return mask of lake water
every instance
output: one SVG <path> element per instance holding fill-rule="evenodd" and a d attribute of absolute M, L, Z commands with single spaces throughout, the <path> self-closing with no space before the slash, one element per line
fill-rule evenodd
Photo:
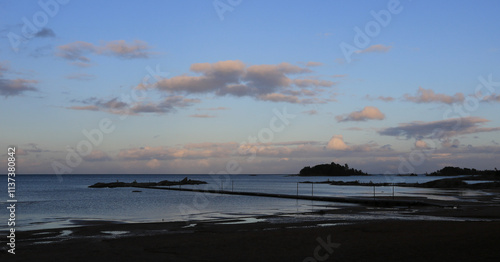
<path fill-rule="evenodd" d="M 345 206 L 349 204 L 302 200 L 230 195 L 208 194 L 192 192 L 146 189 L 138 189 L 143 192 L 131 192 L 136 188 L 87 188 L 97 182 L 134 182 L 157 182 L 163 180 L 179 181 L 186 177 L 193 179 L 207 181 L 208 185 L 184 186 L 182 188 L 219 189 L 252 192 L 278 193 L 296 195 L 298 186 L 298 194 L 303 195 L 339 196 L 346 197 L 373 196 L 373 188 L 357 186 L 333 186 L 324 184 L 303 184 L 297 182 L 332 180 L 370 182 L 425 182 L 442 177 L 414 177 L 383 176 L 341 177 L 303 177 L 279 175 L 241 175 L 229 176 L 195 175 L 65 175 L 61 180 L 54 175 L 17 175 L 16 182 L 16 230 L 27 230 L 49 228 L 66 227 L 98 221 L 137 222 L 182 221 L 249 217 L 258 215 L 293 214 L 311 211 L 327 204 L 332 208 Z M 480 191 L 462 190 L 445 190 L 395 187 L 395 196 L 423 196 L 435 199 L 457 199 L 463 196 L 480 194 Z M 0 189 L 2 210 L 0 217 L 0 230 L 6 230 L 9 213 L 7 209 L 7 184 L 5 180 Z M 393 187 L 376 187 L 376 196 L 391 196 Z"/>

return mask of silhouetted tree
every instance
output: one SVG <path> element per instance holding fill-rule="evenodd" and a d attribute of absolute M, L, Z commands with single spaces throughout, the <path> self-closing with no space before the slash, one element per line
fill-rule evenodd
<path fill-rule="evenodd" d="M 317 165 L 313 167 L 308 166 L 303 168 L 299 173 L 300 176 L 341 176 L 364 175 L 368 175 L 360 170 L 349 168 L 348 164 L 342 165 L 332 162 L 329 164 L 323 164 Z"/>

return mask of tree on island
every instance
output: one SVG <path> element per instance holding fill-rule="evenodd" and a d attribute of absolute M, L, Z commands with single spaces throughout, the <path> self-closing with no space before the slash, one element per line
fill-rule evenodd
<path fill-rule="evenodd" d="M 448 166 L 441 169 L 430 174 L 428 175 L 431 176 L 449 176 L 468 175 L 473 175 L 477 174 L 477 170 L 475 169 L 464 168 Z"/>
<path fill-rule="evenodd" d="M 500 171 L 498 171 L 495 167 L 495 170 L 477 170 L 473 168 L 472 169 L 468 168 L 464 168 L 448 166 L 437 171 L 433 172 L 427 175 L 430 176 L 460 176 L 464 175 L 471 176 L 489 176 L 495 178 L 500 178 Z"/>
<path fill-rule="evenodd" d="M 369 175 L 363 171 L 350 168 L 348 164 L 342 165 L 333 162 L 329 164 L 323 164 L 317 165 L 313 167 L 308 166 L 299 171 L 299 176 L 356 176 Z"/>

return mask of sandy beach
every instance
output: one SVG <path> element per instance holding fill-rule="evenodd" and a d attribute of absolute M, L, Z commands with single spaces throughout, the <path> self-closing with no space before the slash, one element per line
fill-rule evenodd
<path fill-rule="evenodd" d="M 416 208 L 389 208 L 347 207 L 342 209 L 290 216 L 271 216 L 245 221 L 224 221 L 145 223 L 111 223 L 101 222 L 82 224 L 78 227 L 20 232 L 17 235 L 16 255 L 10 255 L 4 248 L 0 254 L 1 261 L 121 261 L 125 260 L 158 261 L 498 261 L 500 254 L 498 247 L 500 240 L 500 206 L 477 204 L 452 208 L 422 207 Z M 355 220 L 337 219 L 341 215 L 379 214 L 392 212 L 411 214 L 407 219 L 363 219 Z"/>

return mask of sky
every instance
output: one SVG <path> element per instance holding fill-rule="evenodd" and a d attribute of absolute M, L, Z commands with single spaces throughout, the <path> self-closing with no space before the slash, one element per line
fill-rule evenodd
<path fill-rule="evenodd" d="M 0 168 L 7 170 L 7 147 L 16 146 L 16 166 L 18 174 L 208 174 L 296 174 L 305 166 L 334 162 L 375 174 L 432 172 L 446 166 L 455 166 L 480 169 L 495 169 L 500 158 L 500 26 L 498 1 L 296 1 L 226 0 L 204 1 L 94 1 L 60 0 L 23 1 L 1 0 L 0 5 L 0 147 Z"/>

